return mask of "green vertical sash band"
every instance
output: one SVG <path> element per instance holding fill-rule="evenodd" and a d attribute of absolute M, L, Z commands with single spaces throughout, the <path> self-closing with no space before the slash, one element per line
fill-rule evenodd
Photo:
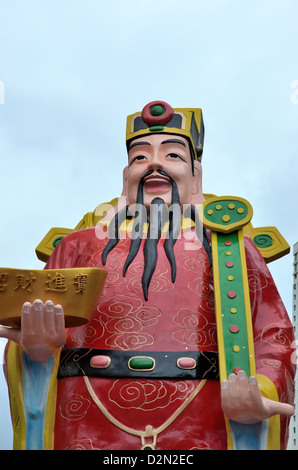
<path fill-rule="evenodd" d="M 211 239 L 213 264 L 214 291 L 219 357 L 220 379 L 224 381 L 231 373 L 235 373 L 242 368 L 248 376 L 256 374 L 254 355 L 253 336 L 245 251 L 244 242 L 243 227 L 250 222 L 253 213 L 251 205 L 243 198 L 225 196 L 209 198 L 204 202 L 201 213 L 201 219 L 205 227 L 211 230 Z"/>

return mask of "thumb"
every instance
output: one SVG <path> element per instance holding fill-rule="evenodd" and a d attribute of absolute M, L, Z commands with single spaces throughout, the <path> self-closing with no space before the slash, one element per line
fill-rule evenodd
<path fill-rule="evenodd" d="M 276 414 L 280 414 L 281 415 L 290 417 L 291 416 L 295 413 L 294 407 L 292 405 L 284 403 L 279 403 L 278 410 Z"/>
<path fill-rule="evenodd" d="M 284 416 L 288 416 L 289 417 L 293 415 L 295 411 L 293 406 L 289 404 L 270 400 L 270 399 L 262 397 L 264 398 L 263 399 L 267 405 L 267 407 L 269 410 L 269 417 L 279 414 Z"/>
<path fill-rule="evenodd" d="M 21 330 L 18 328 L 12 328 L 0 326 L 0 337 L 7 338 L 5 339 L 11 340 L 17 343 L 18 344 L 20 344 L 21 334 Z"/>

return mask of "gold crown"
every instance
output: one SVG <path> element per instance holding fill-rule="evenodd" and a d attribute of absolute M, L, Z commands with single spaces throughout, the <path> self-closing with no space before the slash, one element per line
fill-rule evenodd
<path fill-rule="evenodd" d="M 163 101 L 154 101 L 149 103 L 143 108 L 142 112 L 135 113 L 127 117 L 126 138 L 127 148 L 132 140 L 139 137 L 153 133 L 162 133 L 180 135 L 188 139 L 190 146 L 192 155 L 195 160 L 201 160 L 203 150 L 204 136 L 204 126 L 202 112 L 201 108 L 177 108 L 173 109 L 169 104 Z"/>

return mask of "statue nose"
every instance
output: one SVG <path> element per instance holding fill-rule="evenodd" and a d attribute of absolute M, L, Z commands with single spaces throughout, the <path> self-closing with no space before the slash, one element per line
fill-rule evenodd
<path fill-rule="evenodd" d="M 158 154 L 155 154 L 153 158 L 151 160 L 149 164 L 150 169 L 156 170 L 158 169 L 162 169 L 163 167 L 161 160 Z"/>

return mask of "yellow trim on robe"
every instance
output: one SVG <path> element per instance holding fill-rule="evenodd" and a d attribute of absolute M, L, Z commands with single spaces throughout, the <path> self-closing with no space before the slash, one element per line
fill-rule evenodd
<path fill-rule="evenodd" d="M 56 409 L 57 393 L 57 389 L 58 381 L 57 377 L 60 360 L 60 356 L 61 348 L 59 348 L 55 354 L 52 373 L 48 392 L 44 431 L 44 446 L 45 450 L 54 450 L 54 432 Z"/>
<path fill-rule="evenodd" d="M 10 403 L 13 429 L 13 450 L 25 450 L 26 444 L 26 423 L 24 409 L 22 385 L 22 361 L 21 357 L 22 353 L 22 348 L 13 342 L 10 342 L 7 355 L 7 376 L 10 399 Z"/>
<path fill-rule="evenodd" d="M 269 419 L 269 424 L 267 442 L 267 450 L 280 450 L 280 415 L 275 415 Z M 256 375 L 258 381 L 260 392 L 262 396 L 278 402 L 279 398 L 278 393 L 274 384 L 269 378 L 260 374 Z"/>

